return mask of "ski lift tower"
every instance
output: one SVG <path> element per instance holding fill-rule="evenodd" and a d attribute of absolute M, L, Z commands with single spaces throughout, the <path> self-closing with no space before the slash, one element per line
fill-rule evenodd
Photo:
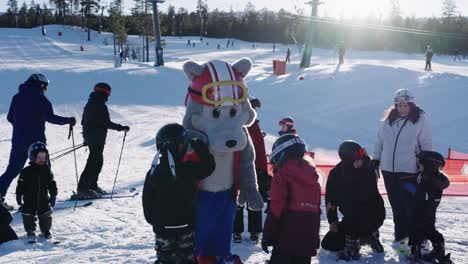
<path fill-rule="evenodd" d="M 308 68 L 310 65 L 310 60 L 312 53 L 312 48 L 314 33 L 314 23 L 313 19 L 317 17 L 318 5 L 325 3 L 318 0 L 311 0 L 307 2 L 304 4 L 310 5 L 312 8 L 312 20 L 311 20 L 309 25 L 309 29 L 307 32 L 306 40 L 304 49 L 303 54 L 300 65 L 301 68 Z"/>
<path fill-rule="evenodd" d="M 152 2 L 153 10 L 153 25 L 155 38 L 156 42 L 155 49 L 156 52 L 155 67 L 164 66 L 163 53 L 163 49 L 161 43 L 160 27 L 159 22 L 157 4 L 159 3 L 163 3 L 166 1 L 164 0 L 149 0 Z"/>

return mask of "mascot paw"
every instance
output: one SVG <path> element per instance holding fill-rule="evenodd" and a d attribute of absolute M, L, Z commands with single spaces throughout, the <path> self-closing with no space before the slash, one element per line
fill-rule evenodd
<path fill-rule="evenodd" d="M 245 191 L 241 191 L 239 195 L 238 202 L 239 205 L 243 205 L 247 203 L 249 209 L 254 211 L 258 211 L 262 210 L 264 206 L 264 202 L 261 195 L 257 189 L 252 189 L 254 190 Z"/>

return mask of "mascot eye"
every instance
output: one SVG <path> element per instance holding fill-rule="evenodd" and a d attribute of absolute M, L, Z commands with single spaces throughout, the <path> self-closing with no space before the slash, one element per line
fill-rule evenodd
<path fill-rule="evenodd" d="M 230 111 L 230 113 L 229 113 L 231 118 L 235 117 L 237 113 L 237 110 L 234 108 L 233 107 Z"/>
<path fill-rule="evenodd" d="M 213 109 L 212 114 L 215 119 L 218 119 L 220 117 L 220 113 L 221 113 L 219 109 Z"/>

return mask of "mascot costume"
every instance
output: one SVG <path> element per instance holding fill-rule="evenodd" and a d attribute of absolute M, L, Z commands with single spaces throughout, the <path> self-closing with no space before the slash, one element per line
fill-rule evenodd
<path fill-rule="evenodd" d="M 243 58 L 231 64 L 223 61 L 210 61 L 201 65 L 192 61 L 186 62 L 183 67 L 184 72 L 190 82 L 186 99 L 186 111 L 183 122 L 184 128 L 197 130 L 205 134 L 208 139 L 210 151 L 214 156 L 216 164 L 216 169 L 211 175 L 200 181 L 197 202 L 195 242 L 195 254 L 200 264 L 237 263 L 242 263 L 239 257 L 230 253 L 231 238 L 237 203 L 242 205 L 246 203 L 251 210 L 261 210 L 263 206 L 263 201 L 258 189 L 254 164 L 255 154 L 253 144 L 246 128 L 256 120 L 256 114 L 248 99 L 248 89 L 244 80 L 253 65 L 250 59 Z"/>

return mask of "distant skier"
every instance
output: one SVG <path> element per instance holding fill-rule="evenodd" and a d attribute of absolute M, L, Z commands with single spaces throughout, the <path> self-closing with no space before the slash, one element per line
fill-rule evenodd
<path fill-rule="evenodd" d="M 187 40 L 187 42 L 186 46 L 191 46 L 191 41 L 189 40 Z"/>
<path fill-rule="evenodd" d="M 131 128 L 114 123 L 110 119 L 109 112 L 106 103 L 111 93 L 111 87 L 106 83 L 99 83 L 94 86 L 93 91 L 90 95 L 87 103 L 84 109 L 81 123 L 83 127 L 83 138 L 89 149 L 89 154 L 86 165 L 80 177 L 78 188 L 78 193 L 76 198 L 80 199 L 89 198 L 93 198 L 107 193 L 98 186 L 98 178 L 103 165 L 103 153 L 107 135 L 107 130 L 109 129 L 128 132 Z"/>
<path fill-rule="evenodd" d="M 344 43 L 345 42 L 341 42 L 338 47 L 339 63 L 339 64 L 343 64 L 344 62 L 344 57 L 346 50 Z"/>
<path fill-rule="evenodd" d="M 54 114 L 52 105 L 45 95 L 49 84 L 49 80 L 44 75 L 35 73 L 30 76 L 25 83 L 20 85 L 18 93 L 13 97 L 7 117 L 7 120 L 13 125 L 12 146 L 8 165 L 5 172 L 0 178 L 0 190 L 1 200 L 3 200 L 11 183 L 18 175 L 21 171 L 28 157 L 28 147 L 33 143 L 39 141 L 46 143 L 45 128 L 45 123 L 48 122 L 53 124 L 62 125 L 68 124 L 75 125 L 77 120 L 73 117 L 62 117 Z M 8 206 L 10 210 L 14 208 Z"/>
<path fill-rule="evenodd" d="M 230 40 L 228 39 L 226 48 L 229 48 L 230 44 Z"/>
<path fill-rule="evenodd" d="M 3 242 L 4 243 L 9 241 L 18 239 L 18 238 L 15 232 L 11 227 L 10 225 L 13 220 L 13 218 L 7 207 L 0 201 L 0 246 Z"/>
<path fill-rule="evenodd" d="M 36 214 L 39 220 L 39 226 L 43 237 L 47 239 L 51 238 L 52 218 L 52 208 L 55 207 L 57 192 L 57 187 L 50 167 L 49 154 L 46 146 L 43 142 L 32 143 L 28 151 L 30 165 L 24 168 L 21 172 L 16 190 L 16 199 L 18 204 L 22 209 L 23 224 L 26 232 L 29 239 L 35 239 L 36 222 Z"/>
<path fill-rule="evenodd" d="M 270 158 L 274 168 L 274 175 L 271 185 L 271 207 L 267 214 L 261 246 L 265 253 L 269 253 L 268 246 L 274 246 L 269 264 L 310 264 L 312 256 L 316 256 L 319 245 L 319 235 L 321 208 L 320 210 L 321 191 L 318 174 L 311 158 L 306 155 L 306 146 L 303 140 L 295 135 L 289 134 L 280 137 L 274 142 Z"/>
<path fill-rule="evenodd" d="M 296 135 L 298 134 L 295 128 L 294 127 L 294 120 L 290 117 L 285 117 L 279 121 L 279 125 L 281 128 L 281 130 L 277 133 L 281 136 L 287 134 L 292 134 Z"/>
<path fill-rule="evenodd" d="M 437 209 L 441 201 L 443 190 L 447 188 L 450 183 L 448 178 L 441 170 L 445 165 L 445 159 L 441 154 L 433 151 L 422 151 L 417 155 L 418 159 L 419 167 L 422 168 L 418 176 L 418 180 L 411 185 L 408 186 L 415 198 L 415 203 L 413 216 L 410 221 L 409 236 L 409 244 L 411 247 L 411 252 L 408 258 L 411 263 L 421 263 L 423 260 L 431 262 L 435 260 L 441 264 L 452 264 L 453 262 L 450 258 L 450 254 L 445 255 L 445 240 L 442 234 L 435 228 Z M 423 254 L 421 252 L 422 243 L 426 239 L 430 240 L 433 248 L 429 253 Z"/>
<path fill-rule="evenodd" d="M 455 49 L 454 54 L 454 61 L 457 61 L 457 58 L 460 62 L 461 60 L 461 58 L 459 49 Z"/>
<path fill-rule="evenodd" d="M 290 58 L 291 52 L 290 48 L 287 48 L 286 61 L 286 63 L 290 63 Z"/>
<path fill-rule="evenodd" d="M 273 47 L 273 52 L 277 51 L 276 50 L 276 44 L 274 42 Z"/>
<path fill-rule="evenodd" d="M 234 45 L 234 40 L 231 40 L 231 47 L 235 46 Z"/>
<path fill-rule="evenodd" d="M 385 219 L 385 209 L 383 200 L 377 188 L 377 176 L 374 169 L 370 165 L 370 159 L 365 150 L 357 143 L 353 141 L 345 141 L 339 147 L 338 153 L 341 160 L 330 172 L 326 185 L 326 192 L 325 201 L 327 216 L 330 227 L 330 232 L 328 232 L 322 241 L 322 247 L 327 250 L 338 251 L 337 258 L 347 261 L 360 259 L 360 246 L 363 244 L 369 244 L 374 251 L 378 253 L 382 253 L 384 249 L 379 240 L 379 228 L 382 226 Z M 338 210 L 343 216 L 339 222 L 338 214 Z"/>
<path fill-rule="evenodd" d="M 217 46 L 218 51 L 219 50 L 220 50 L 221 47 L 219 43 Z"/>
<path fill-rule="evenodd" d="M 214 158 L 208 149 L 208 145 L 199 138 L 191 137 L 184 127 L 175 123 L 163 126 L 156 135 L 157 152 L 152 165 L 146 176 L 143 192 L 143 208 L 146 221 L 153 226 L 153 230 L 156 236 L 157 261 L 154 263 L 173 263 L 196 264 L 194 253 L 194 237 L 196 196 L 197 182 L 211 174 L 215 168 Z"/>
<path fill-rule="evenodd" d="M 258 119 L 247 129 L 252 140 L 255 150 L 255 166 L 260 194 L 265 202 L 269 199 L 269 195 L 271 178 L 268 174 L 267 162 L 264 137 L 259 125 L 259 121 Z M 256 211 L 250 210 L 247 205 L 248 221 L 248 231 L 250 234 L 250 240 L 257 244 L 259 240 L 259 236 L 262 231 L 262 227 L 263 223 L 262 218 L 262 211 Z M 238 206 L 233 229 L 233 242 L 240 243 L 242 239 L 241 235 L 244 231 L 244 210 L 246 206 Z M 250 99 L 251 107 L 256 110 L 261 107 L 261 101 L 257 98 Z"/>
<path fill-rule="evenodd" d="M 431 65 L 432 59 L 434 54 L 432 49 L 429 45 L 427 48 L 426 55 L 426 63 L 425 70 L 433 71 L 432 70 Z"/>
<path fill-rule="evenodd" d="M 119 55 L 120 59 L 120 64 L 121 66 L 123 62 L 125 57 L 125 51 L 122 50 Z"/>
<path fill-rule="evenodd" d="M 192 47 L 195 47 L 195 42 L 193 42 L 192 45 Z"/>

